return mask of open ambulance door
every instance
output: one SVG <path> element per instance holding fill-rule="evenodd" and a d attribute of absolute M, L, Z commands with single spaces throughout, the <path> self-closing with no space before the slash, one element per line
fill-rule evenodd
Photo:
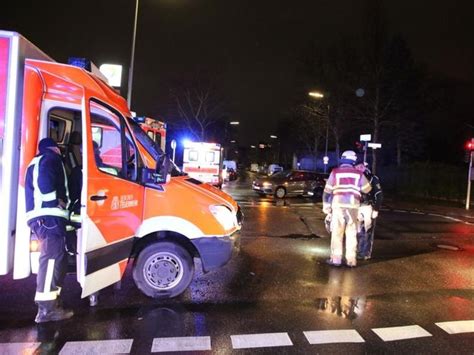
<path fill-rule="evenodd" d="M 89 97 L 86 89 L 83 107 L 83 186 L 81 196 L 81 204 L 82 227 L 78 236 L 78 257 L 77 270 L 78 280 L 82 287 L 82 298 L 87 296 L 119 281 L 124 272 L 133 247 L 135 232 L 141 224 L 143 213 L 144 188 L 139 182 L 138 165 L 139 153 L 125 122 L 124 116 L 106 104 Z"/>

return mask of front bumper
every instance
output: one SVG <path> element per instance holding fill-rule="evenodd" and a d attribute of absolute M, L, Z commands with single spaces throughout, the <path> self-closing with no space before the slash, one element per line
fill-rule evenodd
<path fill-rule="evenodd" d="M 254 191 L 261 194 L 273 194 L 273 190 L 272 186 L 262 186 L 254 184 L 253 183 L 253 187 L 252 185 Z"/>
<path fill-rule="evenodd" d="M 231 236 L 215 237 L 203 237 L 192 240 L 192 242 L 198 251 L 201 258 L 202 266 L 205 273 L 223 266 L 228 263 L 228 261 L 240 251 L 240 232 L 236 230 Z"/>

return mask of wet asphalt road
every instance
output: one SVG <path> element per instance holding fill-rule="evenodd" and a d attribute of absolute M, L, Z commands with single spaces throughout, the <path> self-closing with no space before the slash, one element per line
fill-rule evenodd
<path fill-rule="evenodd" d="M 194 352 L 201 348 L 216 354 L 237 353 L 474 353 L 474 220 L 471 215 L 446 210 L 435 213 L 425 213 L 411 209 L 384 210 L 378 218 L 373 260 L 361 262 L 356 269 L 330 267 L 323 262 L 329 256 L 329 239 L 324 229 L 320 203 L 311 199 L 297 198 L 278 203 L 271 198 L 260 198 L 249 189 L 250 180 L 229 183 L 225 188 L 240 202 L 245 214 L 241 253 L 224 268 L 204 275 L 198 272 L 188 291 L 177 299 L 160 302 L 144 297 L 134 286 L 129 268 L 120 291 L 109 288 L 101 293 L 99 306 L 90 308 L 87 300 L 80 300 L 80 289 L 73 275 L 68 276 L 64 291 L 65 303 L 77 312 L 73 320 L 40 326 L 32 322 L 36 310 L 32 300 L 34 295 L 34 278 L 13 282 L 9 277 L 0 277 L 0 353 L 18 353 L 19 349 L 29 349 L 37 353 L 88 353 L 129 352 L 141 354 L 157 351 L 186 349 Z M 454 329 L 464 333 L 450 334 Z M 445 322 L 452 322 L 447 329 Z M 238 335 L 254 335 L 246 338 Z"/>

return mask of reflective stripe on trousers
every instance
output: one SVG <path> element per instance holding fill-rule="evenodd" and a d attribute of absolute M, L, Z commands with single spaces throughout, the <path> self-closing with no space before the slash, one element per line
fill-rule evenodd
<path fill-rule="evenodd" d="M 58 296 L 66 274 L 67 268 L 67 256 L 65 250 L 65 236 L 66 238 L 65 222 L 62 218 L 46 216 L 42 218 L 42 223 L 32 223 L 31 227 L 33 231 L 37 236 L 40 242 L 40 250 L 39 267 L 37 277 L 37 284 L 35 297 L 35 301 L 44 301 L 55 300 Z"/>

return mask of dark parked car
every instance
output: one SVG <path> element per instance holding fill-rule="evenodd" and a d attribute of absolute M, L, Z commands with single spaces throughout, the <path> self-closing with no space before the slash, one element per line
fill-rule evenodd
<path fill-rule="evenodd" d="M 237 179 L 237 173 L 233 168 L 229 168 L 227 169 L 228 177 L 229 181 L 233 181 Z"/>
<path fill-rule="evenodd" d="M 286 171 L 279 172 L 267 177 L 260 178 L 254 181 L 252 186 L 254 191 L 261 195 L 273 195 L 277 198 L 283 198 L 289 196 L 296 196 L 300 195 L 307 196 L 321 197 L 328 175 L 328 174 L 299 170 L 284 170 Z"/>

